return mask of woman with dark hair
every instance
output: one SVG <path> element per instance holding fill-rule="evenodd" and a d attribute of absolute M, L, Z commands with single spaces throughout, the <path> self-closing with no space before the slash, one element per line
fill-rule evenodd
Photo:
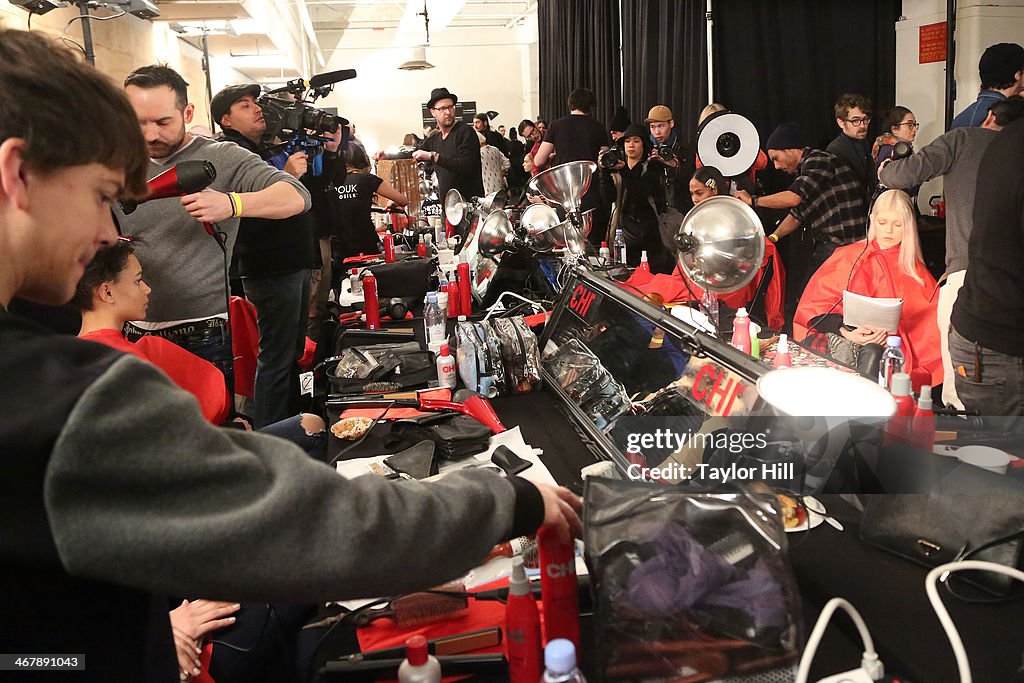
<path fill-rule="evenodd" d="M 703 166 L 695 171 L 689 182 L 689 190 L 694 206 L 711 197 L 728 194 L 728 182 L 717 168 L 712 166 Z"/>
<path fill-rule="evenodd" d="M 872 147 L 872 154 L 875 164 L 876 170 L 882 161 L 891 157 L 895 143 L 902 141 L 912 145 L 915 139 L 920 126 L 913 113 L 908 108 L 897 105 L 886 111 L 882 120 L 882 135 L 877 137 Z"/>
<path fill-rule="evenodd" d="M 614 200 L 615 210 L 610 222 L 609 243 L 614 239 L 615 230 L 621 229 L 626 243 L 627 263 L 632 266 L 639 265 L 642 250 L 647 252 L 651 273 L 671 273 L 674 266 L 674 259 L 663 244 L 659 233 L 658 212 L 665 208 L 664 188 L 659 180 L 658 169 L 646 161 L 653 145 L 647 131 L 640 124 L 629 124 L 615 147 L 623 159 L 610 168 L 601 168 L 601 191 L 607 204 Z"/>
<path fill-rule="evenodd" d="M 341 265 L 347 257 L 381 252 L 381 244 L 371 217 L 371 209 L 376 194 L 389 200 L 388 206 L 406 207 L 409 202 L 408 198 L 389 183 L 371 172 L 369 159 L 364 149 L 357 145 L 347 145 L 344 154 L 344 167 L 339 166 L 337 176 L 342 180 L 330 183 L 326 189 L 330 210 L 332 230 L 329 247 L 323 263 L 333 262 Z M 325 272 L 323 281 L 334 283 L 329 274 Z M 326 305 L 326 290 L 321 298 Z"/>

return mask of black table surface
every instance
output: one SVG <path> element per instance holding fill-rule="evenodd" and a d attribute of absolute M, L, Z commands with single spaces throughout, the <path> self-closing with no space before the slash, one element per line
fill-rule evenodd
<path fill-rule="evenodd" d="M 807 532 L 786 535 L 790 542 L 789 556 L 804 603 L 804 616 L 808 635 L 823 605 L 834 596 L 849 600 L 864 617 L 886 669 L 911 683 L 952 683 L 958 680 L 956 663 L 947 639 L 927 599 L 924 586 L 927 569 L 860 541 L 858 530 L 860 512 L 838 496 L 821 496 L 830 514 L 840 520 L 846 528 L 842 533 L 825 523 Z M 992 604 L 967 604 L 940 591 L 965 643 L 975 682 L 1012 683 L 1024 655 L 1024 599 Z M 527 443 L 544 449 L 543 461 L 558 482 L 571 485 L 579 482 L 579 468 L 596 460 L 549 393 L 542 392 L 494 400 L 495 409 L 507 427 L 519 424 Z M 862 650 L 859 636 L 847 616 L 836 614 L 819 648 L 810 680 L 858 667 Z"/>
<path fill-rule="evenodd" d="M 864 543 L 858 536 L 859 511 L 837 496 L 821 496 L 830 513 L 847 527 L 842 533 L 825 523 L 807 532 L 790 535 L 790 560 L 802 595 L 807 634 L 825 603 L 833 597 L 845 597 L 861 612 L 873 636 L 880 656 L 889 671 L 912 683 L 935 683 L 958 680 L 956 664 L 946 636 L 928 602 L 923 585 L 927 569 Z M 1014 681 L 1024 653 L 1024 599 L 994 604 L 967 604 L 947 595 L 945 600 L 968 651 L 975 682 L 1009 683 Z M 496 412 L 507 427 L 519 426 L 526 443 L 544 450 L 542 460 L 557 482 L 579 490 L 580 468 L 597 460 L 550 393 L 542 391 L 491 400 Z M 819 649 L 811 680 L 859 666 L 861 648 L 859 637 L 849 619 L 837 613 Z"/>

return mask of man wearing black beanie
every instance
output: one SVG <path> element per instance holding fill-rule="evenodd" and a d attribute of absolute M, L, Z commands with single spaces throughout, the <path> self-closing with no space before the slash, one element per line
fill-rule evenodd
<path fill-rule="evenodd" d="M 768 154 L 777 169 L 796 176 L 789 189 L 770 195 L 753 197 L 745 191 L 738 191 L 736 197 L 755 208 L 788 209 L 789 213 L 769 237 L 774 243 L 802 226 L 814 242 L 814 250 L 807 272 L 792 278 L 798 292 L 816 269 L 825 262 L 837 247 L 855 242 L 865 236 L 868 207 L 859 178 L 845 163 L 837 163 L 837 158 L 830 153 L 808 147 L 798 123 L 782 123 L 773 131 L 766 144 Z"/>

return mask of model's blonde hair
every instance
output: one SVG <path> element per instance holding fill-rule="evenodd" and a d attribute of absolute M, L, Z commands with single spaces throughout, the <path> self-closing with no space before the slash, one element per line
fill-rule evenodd
<path fill-rule="evenodd" d="M 920 284 L 924 285 L 924 281 L 917 272 L 916 263 L 924 263 L 921 254 L 920 242 L 917 229 L 915 213 L 909 196 L 901 190 L 887 190 L 879 196 L 872 207 L 867 238 L 869 242 L 874 240 L 876 235 L 875 224 L 876 214 L 880 211 L 892 211 L 898 214 L 903 226 L 903 238 L 900 246 L 899 263 L 900 269 Z"/>
<path fill-rule="evenodd" d="M 708 117 L 715 113 L 720 112 L 727 111 L 726 107 L 718 103 L 712 103 L 705 106 L 700 113 L 698 121 L 698 125 L 702 124 Z"/>

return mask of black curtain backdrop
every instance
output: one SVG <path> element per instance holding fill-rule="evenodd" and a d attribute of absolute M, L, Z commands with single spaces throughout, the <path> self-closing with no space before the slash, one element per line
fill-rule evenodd
<path fill-rule="evenodd" d="M 777 123 L 794 120 L 802 126 L 811 145 L 822 149 L 839 133 L 832 110 L 836 97 L 845 92 L 861 93 L 873 101 L 875 115 L 868 138 L 876 137 L 881 110 L 895 104 L 895 24 L 901 13 L 901 0 L 851 3 L 847 0 L 717 0 L 713 3 L 714 21 L 715 97 L 728 108 L 751 119 L 762 134 L 762 144 Z"/>
<path fill-rule="evenodd" d="M 692 142 L 695 136 L 698 114 L 707 102 L 707 62 L 705 8 L 705 0 L 622 0 L 622 46 L 624 81 L 623 104 L 629 112 L 632 121 L 642 123 L 651 107 L 656 104 L 665 104 L 672 110 L 676 130 L 683 140 Z"/>
<path fill-rule="evenodd" d="M 597 102 L 592 115 L 604 124 L 610 120 L 621 99 L 621 63 L 619 47 L 619 0 L 539 0 L 537 9 L 539 33 L 539 61 L 540 115 L 549 121 L 568 114 L 567 97 L 574 88 L 587 87 L 595 92 Z"/>

